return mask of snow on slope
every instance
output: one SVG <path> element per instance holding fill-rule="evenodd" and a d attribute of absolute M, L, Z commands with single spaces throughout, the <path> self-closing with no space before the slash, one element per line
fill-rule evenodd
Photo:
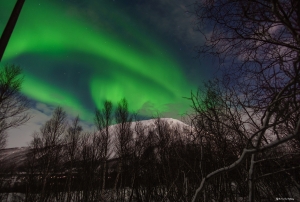
<path fill-rule="evenodd" d="M 0 150 L 0 164 L 2 168 L 5 167 L 3 168 L 9 169 L 10 167 L 14 167 L 19 170 L 24 164 L 25 163 L 26 155 L 30 153 L 31 152 L 29 148 L 30 147 L 20 147 L 16 148 L 9 148 Z M 178 120 L 171 118 L 163 118 L 159 119 L 163 122 L 167 122 L 171 127 L 176 127 L 178 131 L 190 130 L 190 126 Z M 155 121 L 157 121 L 157 119 L 149 119 L 151 120 L 146 120 L 140 121 L 140 122 L 145 129 L 145 133 L 146 135 L 148 131 L 156 129 L 155 128 Z M 109 127 L 110 132 L 113 134 L 117 128 L 118 124 L 116 124 Z M 131 127 L 132 130 L 135 131 L 135 127 L 137 123 L 138 122 L 132 122 Z M 133 135 L 134 139 L 136 137 L 136 133 L 134 132 L 133 131 Z M 114 138 L 115 137 L 110 138 L 113 140 Z"/>
<path fill-rule="evenodd" d="M 160 118 L 161 121 L 164 122 L 168 123 L 171 128 L 175 127 L 180 131 L 182 131 L 186 129 L 190 129 L 190 126 L 176 119 L 170 118 Z M 158 120 L 156 119 L 151 119 L 147 120 L 139 121 L 145 129 L 146 131 L 153 130 L 154 130 L 156 126 L 155 123 Z M 117 124 L 109 126 L 109 132 L 113 133 L 117 130 L 117 126 L 120 124 Z M 132 122 L 131 125 L 131 130 L 135 132 L 134 133 L 133 136 L 135 137 L 136 136 L 135 129 L 137 122 Z"/>
<path fill-rule="evenodd" d="M 24 165 L 26 158 L 26 156 L 30 151 L 29 147 L 19 147 L 17 148 L 12 148 L 4 149 L 0 150 L 0 160 L 1 168 L 7 169 L 11 169 L 11 167 L 18 169 Z"/>

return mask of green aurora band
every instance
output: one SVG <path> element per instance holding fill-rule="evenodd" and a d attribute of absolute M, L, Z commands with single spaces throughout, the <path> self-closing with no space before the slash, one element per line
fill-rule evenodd
<path fill-rule="evenodd" d="M 45 103 L 57 106 L 63 106 L 65 110 L 66 110 L 73 116 L 77 116 L 79 111 L 80 112 L 80 116 L 86 120 L 88 120 L 88 116 L 92 115 L 85 110 L 84 111 L 82 106 L 74 96 L 58 87 L 51 85 L 48 84 L 44 82 L 40 79 L 36 78 L 29 74 L 25 74 L 25 81 L 23 85 L 22 86 L 22 90 L 24 94 L 31 98 L 39 101 Z M 34 91 L 31 89 L 35 89 Z"/>
<path fill-rule="evenodd" d="M 184 113 L 188 108 L 188 100 L 181 98 L 187 95 L 193 87 L 184 76 L 178 62 L 165 47 L 161 46 L 161 42 L 122 20 L 122 11 L 110 18 L 121 29 L 130 35 L 134 43 L 130 44 L 111 31 L 99 28 L 95 28 L 91 23 L 84 19 L 75 16 L 71 17 L 66 11 L 57 5 L 46 2 L 41 6 L 33 0 L 26 0 L 24 6 L 3 58 L 6 63 L 23 54 L 29 54 L 39 56 L 46 56 L 54 60 L 62 60 L 72 53 L 76 52 L 91 56 L 83 62 L 94 70 L 89 79 L 90 93 L 96 107 L 101 108 L 104 100 L 109 99 L 115 104 L 124 97 L 128 100 L 130 110 L 137 111 L 145 107 L 145 103 L 150 103 L 157 110 L 162 113 L 169 110 L 168 104 L 180 103 L 180 108 L 176 109 L 178 114 Z M 91 113 L 78 98 L 60 87 L 36 77 L 29 72 L 25 72 L 25 80 L 22 92 L 29 97 L 38 101 L 54 105 L 59 105 L 65 108 L 75 111 L 85 120 L 90 120 Z M 98 12 L 105 12 L 105 7 Z M 151 116 L 151 114 L 142 114 L 144 115 Z M 71 58 L 76 60 L 81 58 Z M 7 10 L 11 9 L 8 5 Z"/>

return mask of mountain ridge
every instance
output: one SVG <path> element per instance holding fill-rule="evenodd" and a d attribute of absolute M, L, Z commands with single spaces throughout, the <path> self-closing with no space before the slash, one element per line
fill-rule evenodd
<path fill-rule="evenodd" d="M 24 147 L 6 148 L 0 150 L 0 165 L 4 165 L 3 167 L 8 170 L 14 168 L 17 170 L 23 170 L 26 162 L 26 158 L 32 151 L 32 150 L 29 145 L 28 147 Z M 171 118 L 160 118 L 158 119 L 151 119 L 139 121 L 131 122 L 131 127 L 130 127 L 133 132 L 133 136 L 134 140 L 136 137 L 136 133 L 134 129 L 136 125 L 138 122 L 143 126 L 145 130 L 144 133 L 146 134 L 151 130 L 155 130 L 156 128 L 155 124 L 157 121 L 166 122 L 171 127 L 181 131 L 186 130 L 190 130 L 191 127 L 189 126 L 185 123 L 179 120 Z M 110 133 L 115 133 L 116 128 L 120 124 L 114 124 L 110 126 L 109 127 Z M 113 155 L 109 157 L 111 158 L 109 159 L 117 158 L 115 157 L 117 156 Z M 100 131 L 96 131 L 96 133 L 100 133 Z M 115 137 L 111 137 L 113 141 Z"/>

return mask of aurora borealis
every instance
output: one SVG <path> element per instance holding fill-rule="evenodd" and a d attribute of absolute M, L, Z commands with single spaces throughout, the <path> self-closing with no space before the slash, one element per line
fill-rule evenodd
<path fill-rule="evenodd" d="M 186 54 L 180 55 L 182 41 L 176 42 L 159 28 L 144 19 L 151 19 L 151 10 L 142 17 L 138 8 L 150 6 L 133 0 L 129 3 L 110 1 L 48 1 L 26 0 L 18 21 L 3 57 L 2 64 L 13 63 L 21 66 L 24 70 L 25 80 L 21 91 L 32 100 L 52 106 L 62 106 L 73 116 L 79 114 L 82 119 L 88 122 L 92 122 L 95 107 L 101 108 L 105 99 L 111 100 L 115 104 L 124 97 L 128 100 L 130 111 L 138 112 L 145 117 L 150 117 L 158 112 L 163 116 L 173 115 L 178 117 L 189 109 L 189 100 L 182 98 L 189 96 L 191 90 L 196 89 L 195 78 L 189 78 L 188 69 L 193 57 L 187 58 Z M 1 13 L 0 31 L 2 31 L 16 1 L 7 1 L 0 3 Z M 200 75 L 196 76 L 201 79 Z M 174 47 L 178 47 L 175 51 Z"/>

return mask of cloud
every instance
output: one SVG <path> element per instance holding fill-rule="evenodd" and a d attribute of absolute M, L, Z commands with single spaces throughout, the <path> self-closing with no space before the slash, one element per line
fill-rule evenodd
<path fill-rule="evenodd" d="M 50 106 L 43 103 L 38 102 L 35 107 L 36 107 L 37 110 L 45 114 L 49 115 L 53 113 L 54 109 L 54 107 L 50 107 Z"/>
<path fill-rule="evenodd" d="M 33 108 L 28 111 L 31 115 L 32 117 L 28 122 L 17 128 L 13 128 L 9 130 L 8 129 L 7 148 L 18 147 L 23 147 L 28 146 L 28 145 L 32 139 L 32 136 L 35 131 L 39 131 L 40 127 L 47 121 L 51 118 L 51 114 L 47 114 L 43 112 Z M 41 104 L 37 106 L 41 107 Z"/>
<path fill-rule="evenodd" d="M 149 102 L 145 102 L 142 106 L 140 110 L 139 108 L 138 114 L 141 114 L 147 117 L 153 117 L 157 116 L 158 112 L 157 108 L 156 108 L 154 103 L 147 101 Z"/>
<path fill-rule="evenodd" d="M 17 128 L 13 128 L 9 130 L 8 129 L 7 148 L 20 147 L 27 147 L 32 139 L 32 136 L 34 132 L 38 132 L 43 125 L 49 120 L 51 119 L 54 109 L 55 111 L 55 106 L 49 105 L 47 105 L 43 103 L 37 102 L 34 107 L 28 110 L 28 111 L 32 117 L 28 122 Z M 93 132 L 94 128 L 93 124 L 88 123 L 81 120 L 80 124 L 82 127 L 84 132 Z M 71 122 L 74 118 L 74 116 L 70 116 L 68 112 L 69 111 L 66 111 L 67 115 L 67 120 L 70 125 L 72 123 Z"/>
<path fill-rule="evenodd" d="M 161 112 L 158 111 L 156 106 L 152 103 L 150 102 L 146 102 L 138 112 L 140 114 L 142 114 L 148 117 L 155 118 L 158 116 L 162 118 L 169 118 L 171 117 L 175 119 L 182 120 L 187 123 L 189 119 L 187 115 L 191 113 L 191 109 L 187 109 L 187 111 L 183 111 L 179 112 L 178 109 L 183 109 L 182 104 L 183 103 L 172 103 L 166 104 L 162 107 L 165 109 Z"/>

